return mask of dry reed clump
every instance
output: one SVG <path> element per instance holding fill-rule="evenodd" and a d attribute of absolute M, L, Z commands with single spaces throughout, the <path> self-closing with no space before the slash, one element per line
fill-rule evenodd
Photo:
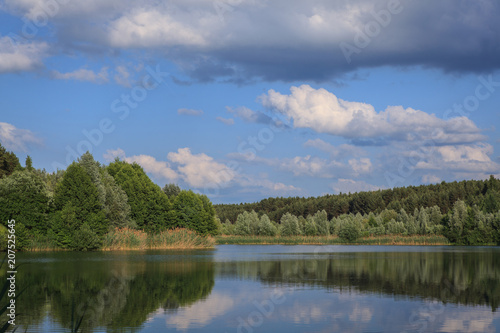
<path fill-rule="evenodd" d="M 180 228 L 163 231 L 157 234 L 147 234 L 145 231 L 126 228 L 112 230 L 104 236 L 102 250 L 134 250 L 157 249 L 197 249 L 212 248 L 215 244 L 214 238 L 209 236 L 202 236 L 195 232 L 190 230 Z"/>

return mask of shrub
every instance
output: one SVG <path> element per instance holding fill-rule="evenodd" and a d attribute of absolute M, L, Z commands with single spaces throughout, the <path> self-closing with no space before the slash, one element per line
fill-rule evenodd
<path fill-rule="evenodd" d="M 354 221 L 350 220 L 348 220 L 343 223 L 340 226 L 338 236 L 339 234 L 339 237 L 347 241 L 352 242 L 359 238 L 361 234 L 361 232 L 360 227 L 356 225 Z"/>

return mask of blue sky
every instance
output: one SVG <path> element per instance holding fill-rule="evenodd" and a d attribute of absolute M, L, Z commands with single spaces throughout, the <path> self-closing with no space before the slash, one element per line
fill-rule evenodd
<path fill-rule="evenodd" d="M 168 1 L 96 0 L 3 0 L 0 4 L 0 142 L 23 160 L 30 154 L 36 167 L 51 171 L 64 167 L 87 149 L 103 164 L 118 158 L 139 163 L 159 186 L 172 182 L 208 195 L 216 203 L 250 202 L 273 196 L 316 196 L 328 193 L 350 192 L 469 179 L 485 179 L 491 174 L 500 176 L 500 136 L 498 132 L 500 96 L 500 41 L 499 4 L 493 1 L 371 1 L 219 0 Z"/>

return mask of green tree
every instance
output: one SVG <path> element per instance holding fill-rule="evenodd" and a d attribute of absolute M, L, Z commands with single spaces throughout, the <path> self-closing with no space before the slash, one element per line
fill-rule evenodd
<path fill-rule="evenodd" d="M 263 214 L 260 219 L 259 223 L 258 224 L 257 234 L 259 235 L 268 236 L 275 236 L 277 233 L 277 229 L 272 223 L 269 218 L 266 214 Z"/>
<path fill-rule="evenodd" d="M 116 159 L 113 163 L 109 164 L 106 169 L 116 182 L 126 193 L 131 210 L 130 216 L 136 223 L 138 228 L 143 229 L 148 232 L 156 232 L 170 228 L 175 227 L 177 222 L 176 215 L 168 198 L 158 185 L 154 184 L 139 165 L 135 163 L 131 164 Z"/>
<path fill-rule="evenodd" d="M 72 236 L 66 233 L 73 234 L 75 230 L 79 229 L 84 223 L 88 223 L 91 229 L 99 236 L 104 235 L 109 229 L 109 224 L 99 200 L 99 192 L 96 186 L 94 185 L 90 176 L 80 164 L 74 162 L 67 168 L 62 181 L 57 187 L 54 199 L 55 207 L 59 211 L 56 215 L 55 220 L 64 226 L 63 230 L 67 231 L 64 236 L 65 239 Z M 69 246 L 74 245 L 74 239 L 71 239 Z"/>
<path fill-rule="evenodd" d="M 88 152 L 87 152 L 79 158 L 78 162 L 86 171 L 91 178 L 93 183 L 97 187 L 99 201 L 109 222 L 110 226 L 118 228 L 129 227 L 135 228 L 137 226 L 130 216 L 131 209 L 128 203 L 128 197 L 124 190 L 119 186 L 111 175 L 107 172 L 106 168 L 102 167 L 99 162 L 95 161 L 92 155 Z"/>
<path fill-rule="evenodd" d="M 0 144 L 0 179 L 7 176 L 11 175 L 14 171 L 23 169 L 22 168 L 18 158 L 13 152 L 7 152 L 5 148 Z"/>
<path fill-rule="evenodd" d="M 217 222 L 215 218 L 215 211 L 209 199 L 204 195 L 198 195 L 191 191 L 181 191 L 175 198 L 173 205 L 173 209 L 176 214 L 176 226 L 190 229 L 205 235 L 207 234 L 214 235 L 218 233 L 218 229 Z"/>
<path fill-rule="evenodd" d="M 169 199 L 173 200 L 176 196 L 180 194 L 181 190 L 179 186 L 175 184 L 171 183 L 169 183 L 164 186 L 162 190 L 169 198 Z"/>
<path fill-rule="evenodd" d="M 300 235 L 300 230 L 298 222 L 298 218 L 296 216 L 289 213 L 285 213 L 282 217 L 280 221 L 281 223 L 281 235 L 284 236 L 291 236 Z"/>
<path fill-rule="evenodd" d="M 29 155 L 26 157 L 25 166 L 26 164 L 26 169 L 29 171 L 33 171 L 32 160 L 30 156 Z"/>
<path fill-rule="evenodd" d="M 318 211 L 313 217 L 316 226 L 318 235 L 326 236 L 330 235 L 329 224 L 327 214 L 325 210 L 321 210 L 323 211 Z"/>
<path fill-rule="evenodd" d="M 303 234 L 307 236 L 316 236 L 318 233 L 318 229 L 315 220 L 312 216 L 309 215 L 305 220 L 305 222 Z"/>
<path fill-rule="evenodd" d="M 48 224 L 47 220 L 49 211 L 51 207 L 52 197 L 39 173 L 27 170 L 13 172 L 10 176 L 0 179 L 0 219 L 3 224 L 7 223 L 7 220 L 14 219 L 22 223 L 31 234 L 45 234 L 48 228 Z"/>

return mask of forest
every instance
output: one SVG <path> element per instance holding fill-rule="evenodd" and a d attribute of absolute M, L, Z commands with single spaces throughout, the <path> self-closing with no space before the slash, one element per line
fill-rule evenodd
<path fill-rule="evenodd" d="M 50 249 L 93 250 L 101 248 L 107 236 L 116 234 L 115 230 L 141 230 L 148 234 L 156 234 L 178 228 L 183 228 L 192 230 L 201 235 L 215 235 L 219 229 L 214 208 L 208 197 L 185 190 L 181 191 L 179 187 L 169 184 L 162 189 L 152 181 L 138 164 L 131 164 L 117 159 L 108 165 L 100 165 L 88 151 L 64 170 L 51 173 L 34 168 L 30 156 L 26 158 L 25 167 L 22 167 L 17 157 L 0 145 L 0 220 L 1 248 L 6 248 L 6 226 L 8 222 L 15 219 L 16 249 Z"/>
<path fill-rule="evenodd" d="M 215 205 L 216 212 L 222 223 L 222 233 L 228 235 L 259 235 L 272 236 L 276 235 L 293 236 L 301 235 L 312 236 L 321 236 L 336 235 L 351 243 L 361 237 L 387 235 L 443 235 L 452 243 L 464 245 L 500 244 L 500 181 L 491 176 L 488 180 L 475 180 L 398 188 L 368 192 L 353 193 L 306 198 L 269 198 L 256 203 L 224 205 Z"/>

